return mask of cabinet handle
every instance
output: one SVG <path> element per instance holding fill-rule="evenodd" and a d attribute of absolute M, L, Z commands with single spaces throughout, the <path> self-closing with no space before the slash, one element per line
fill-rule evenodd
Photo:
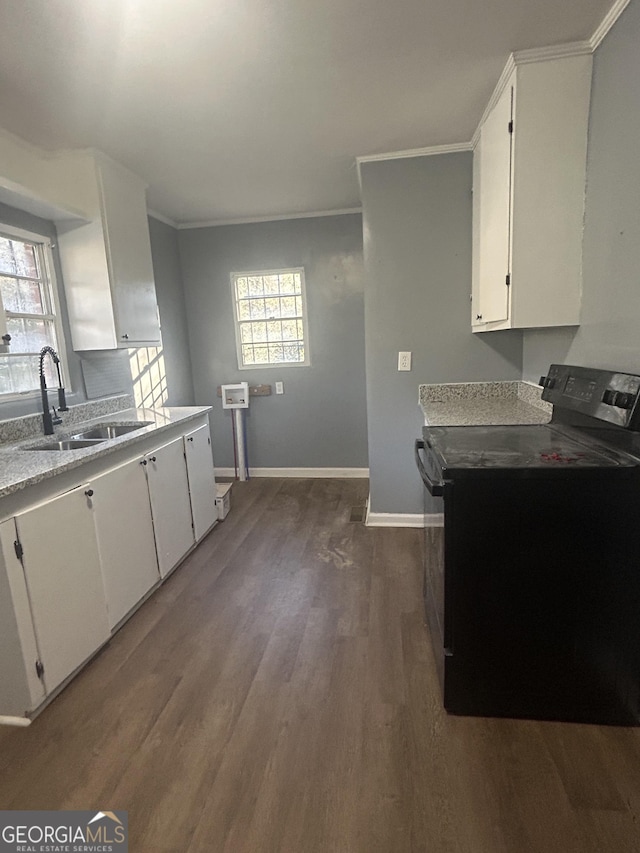
<path fill-rule="evenodd" d="M 129 335 L 130 334 L 126 333 L 122 335 L 123 340 L 124 339 L 127 340 L 129 339 Z"/>
<path fill-rule="evenodd" d="M 476 316 L 476 320 L 482 320 L 482 316 L 484 316 L 481 314 L 477 314 Z"/>
<path fill-rule="evenodd" d="M 190 437 L 188 437 L 188 441 L 193 442 L 193 440 L 194 440 L 192 436 Z"/>
<path fill-rule="evenodd" d="M 91 498 L 94 494 L 94 490 L 92 489 L 87 489 L 89 490 L 85 490 L 85 495 L 89 498 Z"/>
<path fill-rule="evenodd" d="M 151 458 L 150 456 L 150 461 L 152 462 L 156 462 L 156 456 L 152 456 Z"/>
<path fill-rule="evenodd" d="M 141 460 L 140 464 L 145 466 L 147 465 L 147 461 L 148 460 L 144 459 L 142 460 Z"/>

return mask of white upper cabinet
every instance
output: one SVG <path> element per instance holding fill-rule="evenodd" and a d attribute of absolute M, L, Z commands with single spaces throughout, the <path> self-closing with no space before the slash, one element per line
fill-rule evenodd
<path fill-rule="evenodd" d="M 474 156 L 472 330 L 476 331 L 572 325 L 579 324 L 581 293 L 581 260 L 588 122 L 592 59 L 588 54 L 525 63 L 515 66 L 482 125 Z"/>
<path fill-rule="evenodd" d="M 144 183 L 137 176 L 103 156 L 91 155 L 88 169 L 85 161 L 83 171 L 92 191 L 88 193 L 94 204 L 90 223 L 66 222 L 58 223 L 58 240 L 74 350 L 104 350 L 161 344 L 147 215 Z"/>

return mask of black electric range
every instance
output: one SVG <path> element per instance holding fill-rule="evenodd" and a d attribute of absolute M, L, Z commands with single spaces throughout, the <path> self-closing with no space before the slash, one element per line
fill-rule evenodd
<path fill-rule="evenodd" d="M 542 380 L 543 397 L 555 406 L 550 425 L 424 427 L 423 440 L 416 442 L 416 460 L 428 493 L 444 497 L 444 533 L 428 528 L 424 586 L 426 610 L 446 709 L 453 713 L 634 725 L 640 723 L 640 518 L 640 376 L 564 365 L 553 365 Z"/>

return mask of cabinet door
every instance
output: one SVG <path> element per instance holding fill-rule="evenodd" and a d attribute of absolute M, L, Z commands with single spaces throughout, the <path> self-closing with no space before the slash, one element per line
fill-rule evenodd
<path fill-rule="evenodd" d="M 508 320 L 509 294 L 506 277 L 510 270 L 510 231 L 512 172 L 512 134 L 509 129 L 512 118 L 513 101 L 515 89 L 514 85 L 507 85 L 482 127 L 480 143 L 480 209 L 479 242 L 478 303 L 473 322 L 484 323 Z"/>
<path fill-rule="evenodd" d="M 147 473 L 160 576 L 164 577 L 180 560 L 194 543 L 194 538 L 183 439 L 181 436 L 142 459 Z"/>
<path fill-rule="evenodd" d="M 107 255 L 116 327 L 117 346 L 124 347 L 143 344 L 157 346 L 160 342 L 160 335 L 144 186 L 141 182 L 117 167 L 106 162 L 100 162 L 99 169 L 102 213 L 107 249 Z"/>
<path fill-rule="evenodd" d="M 91 485 L 99 550 L 107 603 L 109 626 L 112 630 L 159 580 L 159 575 L 147 482 L 141 460 L 133 460 L 93 479 Z"/>
<path fill-rule="evenodd" d="M 23 568 L 14 546 L 17 537 L 15 522 L 12 518 L 0 524 L 0 714 L 22 716 L 37 707 L 45 698 L 44 685 L 38 676 L 36 666 L 39 656 Z"/>
<path fill-rule="evenodd" d="M 91 500 L 85 493 L 90 486 L 82 486 L 15 516 L 17 532 L 23 551 L 22 561 L 40 656 L 44 669 L 43 679 L 48 694 L 100 647 L 110 636 Z"/>
<path fill-rule="evenodd" d="M 185 435 L 184 442 L 195 540 L 199 541 L 202 537 L 217 521 L 216 492 L 216 487 L 209 426 L 206 424 Z"/>

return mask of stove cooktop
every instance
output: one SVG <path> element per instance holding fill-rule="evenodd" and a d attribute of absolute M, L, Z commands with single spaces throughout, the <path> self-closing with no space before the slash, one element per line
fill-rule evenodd
<path fill-rule="evenodd" d="M 425 443 L 435 455 L 443 474 L 454 471 L 475 471 L 483 469 L 498 469 L 542 471 L 559 470 L 634 468 L 640 465 L 640 460 L 603 442 L 600 434 L 591 436 L 569 427 L 560 428 L 554 425 L 507 425 L 503 426 L 473 426 L 425 427 L 424 432 Z"/>

